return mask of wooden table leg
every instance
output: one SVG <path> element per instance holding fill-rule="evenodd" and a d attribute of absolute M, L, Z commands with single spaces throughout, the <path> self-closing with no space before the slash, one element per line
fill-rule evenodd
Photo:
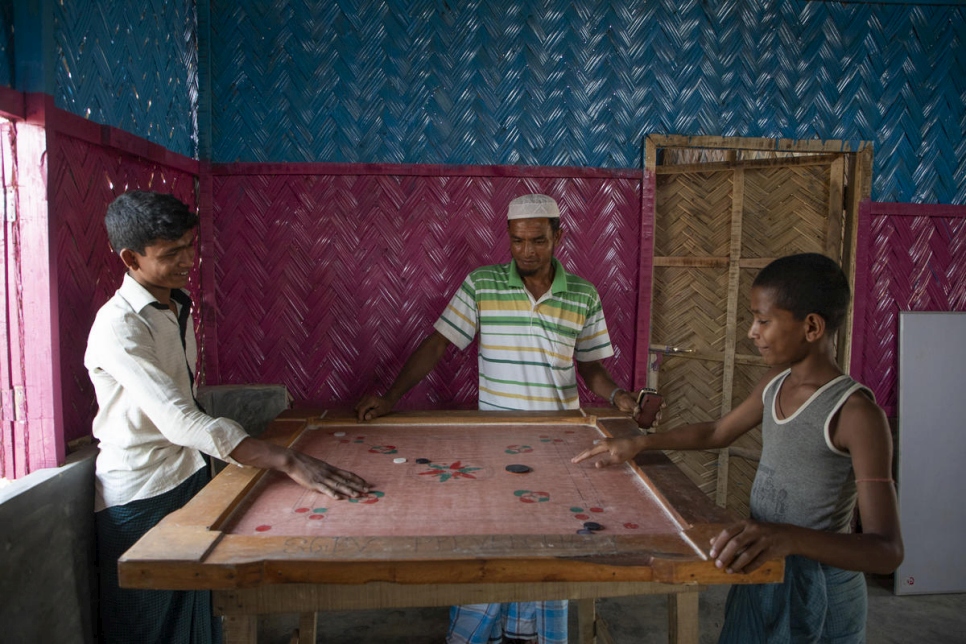
<path fill-rule="evenodd" d="M 309 612 L 307 613 L 301 613 L 299 617 L 299 621 L 298 640 L 299 644 L 316 644 L 317 636 L 317 612 Z"/>
<path fill-rule="evenodd" d="M 578 626 L 577 641 L 581 644 L 594 644 L 596 631 L 596 599 L 579 599 L 574 601 L 577 605 L 577 616 Z"/>
<path fill-rule="evenodd" d="M 257 636 L 257 615 L 227 615 L 223 617 L 223 640 L 224 644 L 256 644 Z"/>
<path fill-rule="evenodd" d="M 314 644 L 319 637 L 319 630 L 318 613 L 313 612 L 311 613 L 299 613 L 299 630 L 295 631 L 295 636 L 292 640 L 293 644 Z"/>
<path fill-rule="evenodd" d="M 609 626 L 607 622 L 602 616 L 598 614 L 595 621 L 595 644 L 615 644 L 613 639 L 610 634 Z"/>
<path fill-rule="evenodd" d="M 699 590 L 669 594 L 668 599 L 669 644 L 698 644 L 699 638 Z"/>

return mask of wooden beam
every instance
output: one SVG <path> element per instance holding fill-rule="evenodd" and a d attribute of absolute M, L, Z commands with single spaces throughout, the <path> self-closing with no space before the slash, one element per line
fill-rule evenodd
<path fill-rule="evenodd" d="M 654 258 L 653 262 L 656 267 L 695 268 L 723 268 L 729 266 L 730 261 L 728 257 L 685 257 L 663 256 Z"/>
<path fill-rule="evenodd" d="M 729 277 L 728 286 L 722 390 L 722 399 L 719 412 L 722 417 L 731 410 L 737 338 L 737 318 L 740 277 L 740 265 L 743 233 L 742 222 L 744 203 L 744 168 L 735 168 L 732 181 L 732 196 Z M 719 507 L 726 507 L 728 495 L 729 456 L 725 449 L 718 454 L 716 488 L 716 502 Z"/>
<path fill-rule="evenodd" d="M 658 148 L 701 148 L 804 152 L 846 153 L 863 151 L 872 147 L 870 142 L 860 141 L 854 149 L 850 142 L 842 140 L 803 140 L 741 137 L 664 135 L 653 134 L 648 136 L 648 143 Z"/>
<path fill-rule="evenodd" d="M 869 201 L 871 192 L 871 178 L 873 155 L 872 143 L 856 154 L 850 155 L 848 169 L 849 174 L 845 194 L 845 204 L 843 242 L 841 265 L 853 289 L 853 296 L 850 300 L 846 319 L 837 336 L 837 364 L 844 370 L 848 370 L 852 362 L 853 337 L 852 332 L 855 322 L 855 300 L 856 268 L 855 259 L 857 251 L 859 215 L 862 203 Z"/>
<path fill-rule="evenodd" d="M 745 169 L 765 169 L 779 166 L 783 167 L 792 166 L 808 166 L 829 165 L 837 159 L 841 159 L 843 155 L 834 155 L 822 154 L 793 157 L 787 156 L 778 158 L 719 162 L 671 165 L 662 165 L 657 167 L 655 171 L 657 175 L 665 175 L 700 172 L 717 172 L 730 170 L 740 166 Z"/>

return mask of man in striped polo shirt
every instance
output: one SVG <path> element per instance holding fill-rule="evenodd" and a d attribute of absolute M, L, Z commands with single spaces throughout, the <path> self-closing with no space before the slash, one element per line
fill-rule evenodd
<path fill-rule="evenodd" d="M 436 323 L 434 332 L 414 351 L 384 396 L 366 395 L 355 407 L 359 420 L 368 420 L 389 413 L 396 402 L 435 367 L 451 342 L 463 351 L 479 335 L 479 407 L 483 410 L 558 410 L 579 408 L 577 372 L 591 391 L 627 413 L 636 411 L 635 395 L 617 386 L 600 361 L 613 355 L 599 295 L 591 283 L 566 271 L 553 254 L 562 237 L 558 204 L 549 196 L 534 194 L 514 198 L 508 208 L 508 227 L 512 260 L 509 264 L 480 267 L 469 274 Z M 448 644 L 477 644 L 538 641 L 542 644 L 565 644 L 567 640 L 567 601 L 558 601 L 458 606 L 451 608 L 451 622 L 447 639 Z"/>

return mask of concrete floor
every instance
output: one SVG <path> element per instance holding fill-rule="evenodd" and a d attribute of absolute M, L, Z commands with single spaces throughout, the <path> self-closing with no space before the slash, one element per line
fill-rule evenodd
<path fill-rule="evenodd" d="M 963 644 L 966 640 L 966 594 L 907 596 L 898 597 L 892 594 L 892 577 L 868 576 L 869 612 L 867 634 L 868 644 Z M 448 621 L 448 608 L 424 608 L 418 609 L 319 613 L 319 644 L 440 644 L 444 638 Z M 662 595 L 598 600 L 598 612 L 607 623 L 614 644 L 663 644 L 667 642 L 666 600 Z M 716 587 L 703 592 L 700 600 L 701 644 L 714 644 L 720 631 L 727 587 Z M 273 616 L 259 621 L 259 641 L 268 644 L 288 644 L 290 636 L 297 626 L 297 620 L 290 616 Z M 571 611 L 571 635 L 576 632 L 575 611 Z"/>

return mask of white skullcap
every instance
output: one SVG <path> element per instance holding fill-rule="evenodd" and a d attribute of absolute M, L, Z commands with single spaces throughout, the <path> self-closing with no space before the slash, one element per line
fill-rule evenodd
<path fill-rule="evenodd" d="M 537 194 L 531 194 L 518 197 L 512 200 L 509 205 L 508 212 L 508 220 L 528 218 L 559 218 L 560 214 L 558 206 L 555 200 L 547 195 Z"/>

